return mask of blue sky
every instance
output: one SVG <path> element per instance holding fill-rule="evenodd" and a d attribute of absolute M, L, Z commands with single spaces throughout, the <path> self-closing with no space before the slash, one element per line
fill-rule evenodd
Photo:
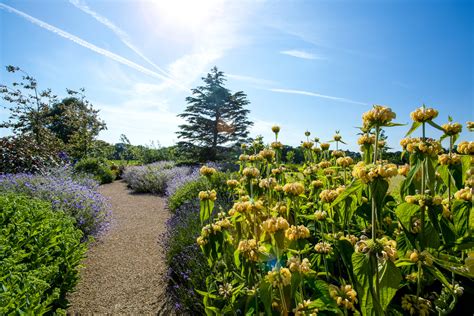
<path fill-rule="evenodd" d="M 397 114 L 397 122 L 410 123 L 409 113 L 423 103 L 440 110 L 438 123 L 445 123 L 449 114 L 461 124 L 474 119 L 474 12 L 473 1 L 249 1 L 187 0 L 109 1 L 75 0 L 67 1 L 14 1 L 0 0 L 0 59 L 2 66 L 10 64 L 19 66 L 38 79 L 40 87 L 51 88 L 61 96 L 67 88 L 86 88 L 88 98 L 100 111 L 109 128 L 98 137 L 110 142 L 118 142 L 120 134 L 125 133 L 133 144 L 148 144 L 152 140 L 166 146 L 176 143 L 177 125 L 183 122 L 175 116 L 183 111 L 190 88 L 200 84 L 200 78 L 215 64 L 228 75 L 227 85 L 232 91 L 243 90 L 251 102 L 252 135 L 261 134 L 271 141 L 271 126 L 278 123 L 282 128 L 281 139 L 285 144 L 298 145 L 307 129 L 323 140 L 330 140 L 335 130 L 340 130 L 348 149 L 356 150 L 357 131 L 354 127 L 361 125 L 361 115 L 374 104 L 389 105 Z M 398 141 L 407 130 L 408 126 L 387 130 L 391 147 L 399 149 Z M 12 77 L 3 70 L 0 74 L 0 83 L 11 83 Z M 473 140 L 472 136 L 465 130 L 461 138 Z M 429 130 L 430 135 L 438 138 L 439 133 Z M 6 119 L 7 113 L 2 111 L 0 119 Z"/>

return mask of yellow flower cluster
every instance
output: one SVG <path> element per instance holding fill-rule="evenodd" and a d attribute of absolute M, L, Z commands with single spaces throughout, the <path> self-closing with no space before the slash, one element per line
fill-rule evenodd
<path fill-rule="evenodd" d="M 254 239 L 251 239 L 247 240 L 242 240 L 239 242 L 238 249 L 239 252 L 250 261 L 258 261 L 258 250 L 257 241 Z"/>
<path fill-rule="evenodd" d="M 298 196 L 304 193 L 304 189 L 305 191 L 303 184 L 302 184 L 298 182 L 294 182 L 292 183 L 288 183 L 283 186 L 283 190 L 287 195 L 294 196 Z"/>
<path fill-rule="evenodd" d="M 323 241 L 324 242 L 320 242 L 315 245 L 314 248 L 315 251 L 320 254 L 328 254 L 332 251 L 332 247 L 331 244 L 328 243 Z"/>
<path fill-rule="evenodd" d="M 319 167 L 318 165 L 314 165 L 306 167 L 304 171 L 302 172 L 306 175 L 310 175 L 316 173 L 318 171 Z"/>
<path fill-rule="evenodd" d="M 222 229 L 225 229 L 231 227 L 232 225 L 229 219 L 225 217 L 225 213 L 219 213 L 218 217 L 215 221 L 214 223 L 206 225 L 201 229 L 201 234 L 197 239 L 196 241 L 198 245 L 203 246 L 208 243 L 208 238 L 211 234 L 215 234 L 222 231 Z"/>
<path fill-rule="evenodd" d="M 204 166 L 203 165 L 200 169 L 200 174 L 203 176 L 209 177 L 211 176 L 217 172 L 215 168 Z"/>
<path fill-rule="evenodd" d="M 209 191 L 200 191 L 198 195 L 199 199 L 202 201 L 206 201 L 208 200 L 215 201 L 217 197 L 217 194 L 215 190 L 210 190 L 212 191 L 207 190 Z"/>
<path fill-rule="evenodd" d="M 409 315 L 428 316 L 429 316 L 430 313 L 431 303 L 429 300 L 413 295 L 412 295 L 407 294 L 402 297 L 402 308 L 407 311 Z"/>
<path fill-rule="evenodd" d="M 288 229 L 289 228 L 289 224 L 285 218 L 281 217 L 275 218 L 277 217 L 271 217 L 263 222 L 261 226 L 263 230 L 270 234 L 274 234 L 278 231 L 284 231 Z"/>
<path fill-rule="evenodd" d="M 324 221 L 325 220 L 327 216 L 327 212 L 325 211 L 317 210 L 314 215 L 316 220 L 320 221 Z"/>
<path fill-rule="evenodd" d="M 301 146 L 306 149 L 311 149 L 313 147 L 314 143 L 310 141 L 307 141 L 303 142 Z"/>
<path fill-rule="evenodd" d="M 474 141 L 469 142 L 467 141 L 463 141 L 458 144 L 457 149 L 458 153 L 468 155 L 474 155 Z"/>
<path fill-rule="evenodd" d="M 304 258 L 301 262 L 299 258 L 300 257 L 294 256 L 287 261 L 287 265 L 289 268 L 291 272 L 299 272 L 303 274 L 309 273 L 311 270 L 311 266 L 310 262 L 308 258 Z"/>
<path fill-rule="evenodd" d="M 326 160 L 322 160 L 322 161 L 318 163 L 318 167 L 320 167 L 322 169 L 328 168 L 332 166 L 331 162 L 330 162 Z"/>
<path fill-rule="evenodd" d="M 260 173 L 258 169 L 254 167 L 248 167 L 244 168 L 243 172 L 242 172 L 244 176 L 250 179 L 259 177 Z"/>
<path fill-rule="evenodd" d="M 261 161 L 265 159 L 259 154 L 255 154 L 257 155 L 250 155 L 249 157 L 249 161 L 254 162 Z"/>
<path fill-rule="evenodd" d="M 472 195 L 472 189 L 470 188 L 463 188 L 465 189 L 461 189 L 454 194 L 455 199 L 463 200 L 468 201 L 472 201 L 473 196 Z"/>
<path fill-rule="evenodd" d="M 272 174 L 276 176 L 276 175 L 283 174 L 281 173 L 285 172 L 286 168 L 284 166 L 280 166 L 280 167 L 272 169 Z"/>
<path fill-rule="evenodd" d="M 243 154 L 242 153 L 239 157 L 239 160 L 242 161 L 242 162 L 250 160 L 249 159 L 249 155 Z"/>
<path fill-rule="evenodd" d="M 322 191 L 319 196 L 322 202 L 327 203 L 332 203 L 345 189 L 344 185 L 335 189 L 327 189 Z"/>
<path fill-rule="evenodd" d="M 342 137 L 341 135 L 337 134 L 336 133 L 333 137 L 334 141 L 341 141 Z"/>
<path fill-rule="evenodd" d="M 319 311 L 318 309 L 314 309 L 308 310 L 309 307 L 311 303 L 311 300 L 303 300 L 303 302 L 298 304 L 296 308 L 293 309 L 294 316 L 317 316 L 317 315 Z"/>
<path fill-rule="evenodd" d="M 388 107 L 380 105 L 374 105 L 372 109 L 366 112 L 362 115 L 363 125 L 364 127 L 369 128 L 375 126 L 383 126 L 391 122 L 395 117 L 396 119 L 396 114 Z"/>
<path fill-rule="evenodd" d="M 355 246 L 359 239 L 359 238 L 354 235 L 344 235 L 346 236 L 342 236 L 338 239 L 342 240 L 346 240 L 348 241 L 353 245 L 351 246 Z"/>
<path fill-rule="evenodd" d="M 452 165 L 459 164 L 461 161 L 461 157 L 460 157 L 456 154 L 448 155 L 450 154 L 443 154 L 438 156 L 438 162 L 442 165 Z"/>
<path fill-rule="evenodd" d="M 367 145 L 371 145 L 375 144 L 375 136 L 373 135 L 369 135 L 365 134 L 358 138 L 358 144 L 362 146 Z"/>
<path fill-rule="evenodd" d="M 233 288 L 231 284 L 229 283 L 224 283 L 226 284 L 219 285 L 219 290 L 218 288 L 219 295 L 220 295 L 225 298 L 231 297 L 232 295 L 232 290 Z"/>
<path fill-rule="evenodd" d="M 275 206 L 274 205 L 273 210 L 280 214 L 285 214 L 287 212 L 287 208 L 286 203 L 282 202 L 277 202 Z"/>
<path fill-rule="evenodd" d="M 328 143 L 321 143 L 320 146 L 323 151 L 326 150 L 328 150 L 330 146 L 330 144 Z"/>
<path fill-rule="evenodd" d="M 291 284 L 291 273 L 289 269 L 287 268 L 282 268 L 278 270 L 279 269 L 275 268 L 271 271 L 268 271 L 268 273 L 266 277 L 267 281 L 274 287 L 277 287 L 281 285 L 286 286 Z"/>
<path fill-rule="evenodd" d="M 442 197 L 438 196 L 433 196 L 417 194 L 418 195 L 407 195 L 405 198 L 405 202 L 412 204 L 417 204 L 421 206 L 441 205 L 442 201 L 443 201 Z"/>
<path fill-rule="evenodd" d="M 453 136 L 458 134 L 461 133 L 462 129 L 462 125 L 459 123 L 447 123 L 442 125 L 442 128 L 446 135 Z"/>
<path fill-rule="evenodd" d="M 425 250 L 420 253 L 419 251 L 415 249 L 416 250 L 410 250 L 407 252 L 407 256 L 410 260 L 411 262 L 416 263 L 419 261 L 423 262 L 426 265 L 431 266 L 433 263 L 433 258 L 431 254 L 427 251 Z"/>
<path fill-rule="evenodd" d="M 399 167 L 398 170 L 398 174 L 406 177 L 408 173 L 410 170 L 410 166 L 409 164 L 405 164 L 405 165 Z"/>
<path fill-rule="evenodd" d="M 263 201 L 259 200 L 252 202 L 246 199 L 242 198 L 242 200 L 243 201 L 234 203 L 232 210 L 239 213 L 247 213 L 256 212 L 260 211 L 264 209 L 264 205 Z"/>
<path fill-rule="evenodd" d="M 384 259 L 394 261 L 398 258 L 397 250 L 396 248 L 397 244 L 395 240 L 388 239 L 387 237 L 383 237 L 382 239 L 378 240 L 383 246 L 382 255 Z"/>
<path fill-rule="evenodd" d="M 338 287 L 334 285 L 330 285 L 329 292 L 331 297 L 336 301 L 337 305 L 342 307 L 346 309 L 354 310 L 354 304 L 357 303 L 357 292 L 353 289 L 351 285 L 342 285 Z"/>
<path fill-rule="evenodd" d="M 473 131 L 474 129 L 474 121 L 469 121 L 467 122 L 466 123 L 466 127 L 467 125 L 468 130 Z"/>
<path fill-rule="evenodd" d="M 275 150 L 278 150 L 283 148 L 283 144 L 281 142 L 277 141 L 273 142 L 272 142 L 270 146 Z"/>
<path fill-rule="evenodd" d="M 343 157 L 345 156 L 345 153 L 343 151 L 339 150 L 333 150 L 331 154 L 332 156 L 336 158 Z"/>
<path fill-rule="evenodd" d="M 336 162 L 337 165 L 345 168 L 346 167 L 351 166 L 349 165 L 353 164 L 353 159 L 350 157 L 341 157 L 337 159 Z"/>
<path fill-rule="evenodd" d="M 292 226 L 285 231 L 285 236 L 288 240 L 293 241 L 307 238 L 310 236 L 310 232 L 308 228 L 303 225 L 296 226 L 294 225 L 290 225 Z"/>
<path fill-rule="evenodd" d="M 403 149 L 411 153 L 415 153 L 417 152 L 430 155 L 436 155 L 442 151 L 441 144 L 437 141 L 433 139 L 428 138 L 424 141 L 420 138 L 405 138 L 400 141 L 400 145 L 401 145 Z"/>
<path fill-rule="evenodd" d="M 320 188 L 324 186 L 323 182 L 320 180 L 314 180 L 311 182 L 311 186 L 315 188 L 315 189 Z"/>
<path fill-rule="evenodd" d="M 276 134 L 280 132 L 280 127 L 276 125 L 275 125 L 271 127 L 272 131 L 273 132 Z"/>
<path fill-rule="evenodd" d="M 275 151 L 274 151 L 270 149 L 265 149 L 261 151 L 260 151 L 259 155 L 264 159 L 268 161 L 269 162 L 273 161 L 273 160 L 275 156 Z"/>
<path fill-rule="evenodd" d="M 227 186 L 229 186 L 231 188 L 237 188 L 235 187 L 239 186 L 239 181 L 238 181 L 234 179 L 231 179 L 226 181 Z"/>
<path fill-rule="evenodd" d="M 389 178 L 394 176 L 398 174 L 398 170 L 396 165 L 391 163 L 373 165 L 375 164 L 366 164 L 362 161 L 355 165 L 353 169 L 352 174 L 355 178 L 361 179 L 362 183 L 368 183 L 372 181 L 377 178 Z"/>
<path fill-rule="evenodd" d="M 260 180 L 259 185 L 260 188 L 271 189 L 275 188 L 277 184 L 278 184 L 276 179 L 271 177 L 269 178 Z"/>
<path fill-rule="evenodd" d="M 429 108 L 421 107 L 415 110 L 416 111 L 411 112 L 410 117 L 411 117 L 413 121 L 421 123 L 429 121 L 431 121 L 437 117 L 438 115 L 438 111 L 432 108 Z"/>
<path fill-rule="evenodd" d="M 375 242 L 371 239 L 366 238 L 368 237 L 363 236 L 360 241 L 355 244 L 355 248 L 356 252 L 366 253 L 370 252 L 375 254 L 380 255 L 386 260 L 391 260 L 392 262 L 396 260 L 398 256 L 396 246 L 397 244 L 395 240 L 392 240 L 385 237 L 378 239 Z"/>

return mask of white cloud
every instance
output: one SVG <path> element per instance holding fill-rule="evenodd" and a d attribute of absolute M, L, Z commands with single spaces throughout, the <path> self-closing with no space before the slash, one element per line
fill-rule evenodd
<path fill-rule="evenodd" d="M 298 58 L 312 60 L 319 59 L 323 59 L 325 58 L 315 55 L 315 54 L 300 50 L 288 50 L 284 51 L 280 51 L 281 54 L 287 55 Z"/>
<path fill-rule="evenodd" d="M 95 52 L 103 56 L 125 65 L 138 71 L 142 73 L 159 79 L 162 79 L 171 84 L 181 86 L 181 85 L 170 78 L 144 67 L 108 50 L 98 47 L 74 35 L 49 24 L 45 22 L 35 18 L 23 12 L 13 8 L 5 4 L 0 3 L 0 8 L 12 13 L 16 14 L 20 16 L 34 24 L 42 28 L 52 32 L 77 44 Z"/>
<path fill-rule="evenodd" d="M 304 95 L 308 96 L 322 98 L 337 101 L 354 104 L 363 105 L 369 105 L 368 103 L 362 102 L 357 101 L 345 98 L 333 96 L 325 95 L 317 93 L 301 90 L 286 89 L 272 88 L 273 89 L 268 89 L 266 90 L 279 93 L 294 94 Z"/>

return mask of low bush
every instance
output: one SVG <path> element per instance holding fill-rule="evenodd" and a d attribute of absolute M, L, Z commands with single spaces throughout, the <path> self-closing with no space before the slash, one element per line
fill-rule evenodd
<path fill-rule="evenodd" d="M 53 210 L 58 211 L 63 211 L 77 220 L 75 224 L 84 234 L 84 239 L 91 235 L 97 235 L 107 227 L 109 215 L 109 205 L 107 201 L 97 190 L 98 183 L 86 178 L 78 179 L 71 178 L 68 174 L 67 167 L 44 175 L 20 174 L 10 174 L 0 175 L 0 193 L 16 193 L 21 194 L 51 202 Z"/>
<path fill-rule="evenodd" d="M 0 285 L 0 315 L 19 315 L 23 314 L 40 315 L 44 313 L 67 307 L 65 297 L 66 293 L 72 291 L 78 279 L 78 268 L 86 250 L 86 245 L 81 242 L 82 232 L 74 227 L 73 219 L 62 212 L 53 210 L 51 204 L 24 196 L 14 195 L 0 195 Z"/>
<path fill-rule="evenodd" d="M 175 167 L 174 162 L 160 162 L 143 166 L 135 166 L 127 168 L 123 174 L 123 178 L 127 183 L 129 188 L 138 193 L 142 193 L 165 194 L 169 182 L 172 179 L 186 176 L 192 172 L 191 168 L 187 167 Z"/>
<path fill-rule="evenodd" d="M 102 184 L 110 183 L 115 180 L 115 175 L 113 171 L 109 167 L 106 163 L 99 159 L 95 158 L 86 158 L 81 160 L 75 164 L 74 168 L 76 172 L 90 174 L 98 181 Z"/>

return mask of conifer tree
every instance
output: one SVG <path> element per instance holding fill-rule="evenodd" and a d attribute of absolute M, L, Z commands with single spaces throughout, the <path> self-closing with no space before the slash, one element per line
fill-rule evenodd
<path fill-rule="evenodd" d="M 200 160 L 214 160 L 222 158 L 222 154 L 229 148 L 247 140 L 248 139 L 249 129 L 253 124 L 247 117 L 250 111 L 244 107 L 249 104 L 246 94 L 242 91 L 233 93 L 224 87 L 225 79 L 223 72 L 214 67 L 207 76 L 202 78 L 204 82 L 204 86 L 199 86 L 192 90 L 192 95 L 186 98 L 187 106 L 184 112 L 178 116 L 185 119 L 187 123 L 179 126 L 178 137 L 181 141 L 177 144 L 181 150 L 190 153 L 197 154 Z"/>

